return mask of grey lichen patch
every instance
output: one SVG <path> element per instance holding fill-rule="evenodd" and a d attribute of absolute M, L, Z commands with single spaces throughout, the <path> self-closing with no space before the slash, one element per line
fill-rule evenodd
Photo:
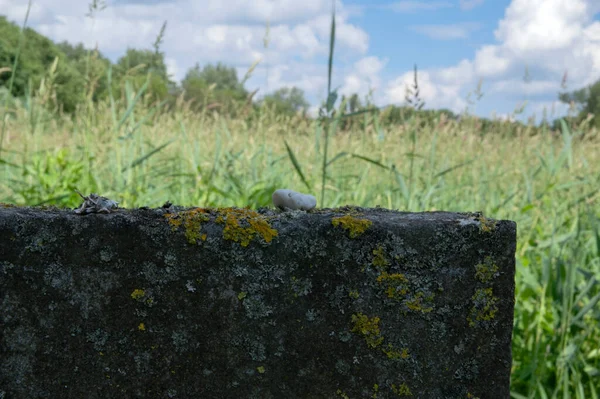
<path fill-rule="evenodd" d="M 104 262 L 110 262 L 113 258 L 115 255 L 115 253 L 113 249 L 109 248 L 104 248 L 99 251 L 100 256 L 100 260 Z"/>
<path fill-rule="evenodd" d="M 251 319 L 259 319 L 267 317 L 273 314 L 273 307 L 266 304 L 262 295 L 255 295 L 250 297 L 245 298 L 243 302 L 244 309 L 246 310 L 246 316 Z"/>
<path fill-rule="evenodd" d="M 292 285 L 292 290 L 295 296 L 304 296 L 310 294 L 312 289 L 312 282 L 309 278 L 302 279 L 292 276 L 291 287 Z"/>
<path fill-rule="evenodd" d="M 99 328 L 85 335 L 88 342 L 92 344 L 95 351 L 100 352 L 104 350 L 106 343 L 110 336 L 111 335 L 102 329 Z"/>

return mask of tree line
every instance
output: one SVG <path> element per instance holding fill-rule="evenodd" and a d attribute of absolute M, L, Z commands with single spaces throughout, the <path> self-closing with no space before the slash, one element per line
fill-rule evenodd
<path fill-rule="evenodd" d="M 128 49 L 114 64 L 99 51 L 86 49 L 82 44 L 57 43 L 29 28 L 25 29 L 21 42 L 20 27 L 0 15 L 0 101 L 3 94 L 16 98 L 25 98 L 32 95 L 45 85 L 53 89 L 48 95 L 48 102 L 65 113 L 73 113 L 83 104 L 96 103 L 107 100 L 110 92 L 114 97 L 124 92 L 124 81 L 130 82 L 136 89 L 147 83 L 146 93 L 153 100 L 174 104 L 177 98 L 182 98 L 195 110 L 207 109 L 234 116 L 242 110 L 255 109 L 261 106 L 267 106 L 279 115 L 300 115 L 306 118 L 309 105 L 302 90 L 296 87 L 280 89 L 264 96 L 259 100 L 254 99 L 257 91 L 249 92 L 245 87 L 246 77 L 239 79 L 235 68 L 220 63 L 201 66 L 197 64 L 188 70 L 180 84 L 175 82 L 168 73 L 164 55 L 160 50 L 164 26 L 152 49 Z M 354 115 L 370 110 L 380 112 L 381 122 L 386 125 L 400 123 L 417 114 L 425 120 L 431 120 L 444 114 L 447 119 L 460 118 L 449 110 L 422 110 L 424 103 L 418 99 L 417 79 L 405 106 L 389 106 L 379 110 L 369 101 L 369 96 L 362 101 L 357 94 L 342 98 L 340 105 L 336 111 L 346 115 Z M 591 124 L 600 128 L 600 79 L 594 84 L 576 91 L 559 93 L 559 101 L 570 104 L 575 113 L 571 117 L 571 122 L 581 123 L 592 115 Z M 360 122 L 360 116 L 356 118 L 345 118 L 342 127 L 347 129 Z M 547 126 L 555 128 L 560 127 L 560 121 L 556 120 L 551 124 L 547 121 L 543 121 Z M 487 127 L 497 122 L 481 119 L 481 124 Z M 19 58 L 16 71 L 11 71 L 17 54 Z"/>

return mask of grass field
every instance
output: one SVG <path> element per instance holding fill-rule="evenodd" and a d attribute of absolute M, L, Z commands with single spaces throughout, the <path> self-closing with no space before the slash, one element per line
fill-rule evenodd
<path fill-rule="evenodd" d="M 334 207 L 347 204 L 415 211 L 483 211 L 490 217 L 517 221 L 518 231 L 515 323 L 513 341 L 514 361 L 512 379 L 514 397 L 559 397 L 596 398 L 599 384 L 600 298 L 600 217 L 598 204 L 600 181 L 600 140 L 596 137 L 583 138 L 566 130 L 560 135 L 481 135 L 470 122 L 443 121 L 417 128 L 417 121 L 380 131 L 369 124 L 367 129 L 347 132 L 328 131 L 317 122 L 277 118 L 266 112 L 252 121 L 224 119 L 215 114 L 193 114 L 182 106 L 170 113 L 154 112 L 140 102 L 130 110 L 126 100 L 112 108 L 107 104 L 69 118 L 45 114 L 39 121 L 26 108 L 20 108 L 6 124 L 0 193 L 0 201 L 26 205 L 47 204 L 75 207 L 82 201 L 74 191 L 97 192 L 121 202 L 121 207 L 159 206 L 168 200 L 181 205 L 222 206 L 268 206 L 274 188 L 288 187 L 316 194 L 320 206 Z M 323 202 L 321 195 L 324 147 L 327 140 L 329 153 Z M 288 152 L 292 153 L 305 179 L 301 178 Z"/>
<path fill-rule="evenodd" d="M 515 323 L 513 333 L 513 366 L 511 386 L 514 398 L 598 398 L 600 387 L 600 220 L 600 133 L 570 129 L 566 123 L 558 133 L 501 130 L 483 135 L 472 118 L 463 118 L 461 122 L 441 119 L 424 123 L 415 118 L 401 126 L 382 128 L 372 114 L 359 115 L 365 126 L 351 131 L 340 132 L 335 117 L 325 122 L 279 117 L 264 109 L 251 119 L 229 119 L 210 112 L 194 113 L 182 102 L 168 113 L 144 100 L 143 92 L 127 84 L 123 96 L 100 104 L 84 104 L 71 118 L 36 107 L 37 98 L 0 113 L 3 117 L 0 168 L 0 201 L 27 205 L 43 204 L 74 207 L 82 201 L 73 189 L 86 193 L 96 192 L 120 202 L 120 207 L 159 206 L 168 200 L 179 205 L 218 206 L 269 206 L 275 188 L 289 188 L 316 194 L 319 207 L 333 207 L 350 204 L 368 207 L 379 206 L 407 211 L 482 211 L 491 218 L 516 220 L 518 229 Z"/>

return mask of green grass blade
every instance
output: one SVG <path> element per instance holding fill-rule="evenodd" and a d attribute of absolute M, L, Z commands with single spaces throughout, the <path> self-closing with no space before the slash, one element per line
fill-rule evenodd
<path fill-rule="evenodd" d="M 287 142 L 287 141 L 284 140 L 284 144 L 285 144 L 288 155 L 295 169 L 302 181 L 309 191 L 313 191 L 311 186 L 307 180 L 297 159 L 295 155 Z"/>
<path fill-rule="evenodd" d="M 332 73 L 333 59 L 335 39 L 335 30 L 336 26 L 335 21 L 335 0 L 332 3 L 332 15 L 330 35 L 329 51 L 328 68 L 328 99 L 331 92 L 331 79 Z"/>
<path fill-rule="evenodd" d="M 116 131 L 120 130 L 122 126 L 132 113 L 136 105 L 141 97 L 148 88 L 149 80 L 147 79 L 143 85 L 129 104 L 127 109 L 119 121 L 116 127 Z"/>
<path fill-rule="evenodd" d="M 357 158 L 377 166 L 388 171 L 392 169 L 378 161 L 368 157 L 357 154 L 351 154 L 352 157 Z"/>
<path fill-rule="evenodd" d="M 135 160 L 129 165 L 122 168 L 121 172 L 123 172 L 128 169 L 133 168 L 141 164 L 149 158 L 155 154 L 159 152 L 166 147 L 176 140 L 177 139 L 172 139 L 154 149 L 148 153 L 143 156 L 138 158 Z"/>
<path fill-rule="evenodd" d="M 327 162 L 327 166 L 331 165 L 332 164 L 338 160 L 350 154 L 348 153 L 343 151 L 335 155 L 332 159 Z"/>

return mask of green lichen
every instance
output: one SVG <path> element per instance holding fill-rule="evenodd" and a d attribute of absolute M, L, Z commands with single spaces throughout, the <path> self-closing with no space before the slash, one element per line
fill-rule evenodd
<path fill-rule="evenodd" d="M 409 388 L 406 383 L 402 383 L 401 385 L 397 386 L 394 384 L 392 384 L 392 392 L 398 396 L 400 397 L 405 396 L 412 396 L 412 394 Z"/>
<path fill-rule="evenodd" d="M 372 225 L 372 221 L 365 219 L 361 219 L 350 215 L 346 215 L 341 217 L 335 217 L 331 220 L 334 227 L 340 226 L 344 229 L 348 231 L 350 238 L 356 238 L 362 234 Z"/>
<path fill-rule="evenodd" d="M 498 310 L 497 304 L 498 300 L 493 294 L 492 288 L 488 288 L 484 289 L 478 289 L 472 297 L 473 304 L 474 304 L 467 319 L 471 328 L 480 322 L 485 322 L 493 320 Z"/>
<path fill-rule="evenodd" d="M 374 256 L 372 262 L 372 263 L 377 269 L 382 270 L 386 270 L 390 263 L 386 257 L 384 253 L 384 248 L 380 245 L 375 249 L 372 252 Z"/>
<path fill-rule="evenodd" d="M 366 342 L 369 347 L 374 348 L 378 347 L 382 343 L 384 338 L 381 335 L 379 325 L 380 317 L 375 317 L 371 318 L 361 313 L 353 314 L 351 319 L 353 324 L 351 331 L 360 335 L 363 336 Z"/>
<path fill-rule="evenodd" d="M 260 236 L 265 242 L 270 243 L 274 237 L 278 237 L 278 232 L 271 227 L 266 217 L 250 209 L 245 208 L 241 209 L 235 208 L 224 208 L 219 210 L 219 214 L 216 219 L 216 223 L 224 224 L 223 239 L 230 240 L 238 243 L 246 248 L 255 237 Z"/>
<path fill-rule="evenodd" d="M 499 267 L 493 262 L 492 257 L 486 257 L 483 263 L 475 266 L 476 270 L 475 276 L 480 282 L 486 283 L 490 281 L 494 278 L 498 276 Z"/>

